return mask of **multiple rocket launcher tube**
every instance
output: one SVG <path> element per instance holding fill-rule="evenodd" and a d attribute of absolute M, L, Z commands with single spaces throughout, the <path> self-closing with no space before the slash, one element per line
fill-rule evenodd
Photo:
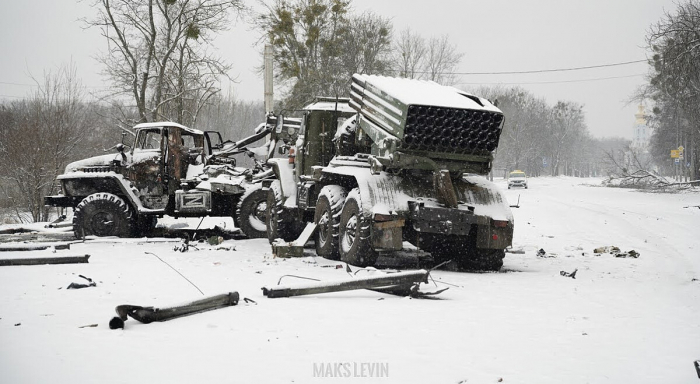
<path fill-rule="evenodd" d="M 464 108 L 438 105 L 440 101 L 436 100 L 436 105 L 419 104 L 406 101 L 391 93 L 386 78 L 357 74 L 353 76 L 351 88 L 351 106 L 360 112 L 363 118 L 380 127 L 388 133 L 401 139 L 400 149 L 462 154 L 486 155 L 497 148 L 504 118 L 503 114 L 495 108 L 484 107 L 483 100 L 450 87 L 444 87 L 431 82 L 403 79 L 389 79 L 400 87 L 400 82 L 412 82 L 412 86 L 425 89 L 426 93 L 435 92 L 436 96 L 448 94 L 461 102 Z M 430 97 L 423 97 L 428 102 L 434 102 Z M 467 105 L 476 106 L 470 109 Z"/>

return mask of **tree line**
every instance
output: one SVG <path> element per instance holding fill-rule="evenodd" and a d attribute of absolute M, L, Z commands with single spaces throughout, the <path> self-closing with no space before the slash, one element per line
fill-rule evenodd
<path fill-rule="evenodd" d="M 693 180 L 700 179 L 700 163 L 697 158 L 700 153 L 700 70 L 700 47 L 698 43 L 700 35 L 700 2 L 696 0 L 687 0 L 676 3 L 676 9 L 665 13 L 659 21 L 649 28 L 646 39 L 650 54 L 649 61 L 648 83 L 639 93 L 638 98 L 649 100 L 653 103 L 653 110 L 649 117 L 652 125 L 655 129 L 651 141 L 651 152 L 657 163 L 668 174 L 680 169 Z M 676 165 L 669 152 L 680 147 L 684 147 L 684 159 Z"/>
<path fill-rule="evenodd" d="M 26 213 L 22 220 L 47 220 L 48 214 L 40 198 L 51 193 L 55 176 L 61 173 L 68 162 L 103 152 L 120 140 L 123 130 L 139 122 L 166 120 L 205 130 L 219 130 L 224 137 L 235 140 L 250 134 L 255 126 L 264 119 L 263 101 L 242 101 L 221 93 L 219 80 L 226 77 L 231 66 L 216 55 L 214 37 L 229 27 L 234 17 L 251 21 L 260 33 L 259 48 L 268 43 L 273 46 L 276 87 L 282 90 L 276 109 L 298 109 L 318 96 L 348 96 L 352 73 L 365 73 L 434 81 L 444 85 L 455 84 L 463 55 L 447 36 L 422 36 L 409 28 L 396 32 L 390 19 L 372 12 L 354 13 L 350 0 L 261 0 L 257 12 L 239 0 L 93 0 L 94 15 L 83 19 L 84 26 L 100 32 L 106 42 L 97 55 L 111 91 L 87 96 L 71 64 L 37 81 L 37 93 L 23 100 L 0 104 L 0 163 L 7 166 L 0 167 L 0 207 Z M 507 117 L 493 166 L 504 171 L 522 169 L 532 175 L 603 175 L 614 166 L 604 154 L 622 150 L 628 144 L 624 139 L 593 139 L 586 125 L 584 105 L 564 100 L 551 104 L 521 88 L 481 88 L 473 92 L 497 102 Z M 685 90 L 683 99 L 669 98 L 670 90 L 678 91 L 680 81 L 672 82 L 666 61 L 660 60 L 665 66 L 657 82 L 666 88 L 649 86 L 661 106 L 658 124 L 672 117 L 690 127 L 692 90 Z M 679 51 L 660 44 L 655 37 L 654 46 L 665 60 L 671 52 Z"/>

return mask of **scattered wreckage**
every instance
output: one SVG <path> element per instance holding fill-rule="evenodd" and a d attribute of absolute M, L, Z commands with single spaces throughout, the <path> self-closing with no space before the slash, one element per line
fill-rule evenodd
<path fill-rule="evenodd" d="M 71 163 L 57 179 L 61 187 L 61 194 L 45 197 L 45 204 L 57 207 L 74 208 L 73 229 L 76 236 L 82 238 L 87 235 L 128 237 L 142 235 L 155 227 L 157 218 L 167 214 L 175 217 L 232 216 L 235 223 L 249 238 L 265 237 L 265 221 L 267 192 L 262 190 L 262 181 L 273 176 L 272 170 L 262 161 L 257 160 L 254 169 L 236 167 L 235 155 L 246 153 L 252 157 L 256 153 L 265 156 L 270 155 L 277 141 L 293 140 L 298 122 L 290 118 L 283 122 L 286 130 L 275 135 L 269 145 L 256 148 L 254 153 L 247 146 L 271 134 L 276 118 L 272 115 L 266 123 L 261 124 L 254 135 L 237 142 L 223 141 L 219 133 L 212 131 L 205 132 L 169 122 L 144 123 L 134 126 L 135 141 L 131 145 L 117 144 L 117 154 L 98 156 Z"/>
<path fill-rule="evenodd" d="M 229 292 L 180 305 L 160 308 L 136 306 L 137 305 L 121 305 L 116 307 L 117 316 L 111 319 L 109 323 L 109 329 L 124 329 L 124 322 L 130 317 L 142 323 L 148 324 L 155 321 L 160 322 L 169 320 L 180 317 L 211 310 L 237 305 L 239 301 L 239 296 L 238 292 Z"/>
<path fill-rule="evenodd" d="M 372 266 L 380 254 L 401 251 L 404 240 L 432 254 L 436 262 L 453 259 L 466 268 L 499 271 L 503 262 L 505 248 L 511 246 L 514 226 L 513 216 L 502 192 L 484 177 L 491 169 L 493 157 L 504 122 L 503 113 L 488 100 L 431 82 L 366 75 L 353 75 L 350 99 L 321 98 L 304 108 L 300 131 L 294 146 L 288 149 L 288 159 L 274 158 L 268 160 L 276 176 L 262 182 L 268 193 L 267 235 L 276 255 L 299 254 L 305 240 L 286 245 L 301 235 L 307 221 L 317 225 L 314 237 L 317 254 L 329 259 L 339 259 L 356 266 Z"/>
<path fill-rule="evenodd" d="M 421 292 L 419 288 L 421 283 L 428 283 L 431 270 L 419 270 L 387 273 L 381 272 L 377 275 L 362 277 L 352 277 L 348 279 L 329 281 L 318 281 L 309 284 L 283 285 L 262 288 L 263 295 L 269 298 L 280 298 L 316 294 L 365 289 L 387 294 L 417 298 L 430 298 L 447 290 L 446 288 L 433 292 Z M 203 312 L 237 305 L 240 298 L 239 292 L 231 292 L 209 297 L 176 306 L 158 308 L 133 305 L 120 305 L 115 308 L 117 315 L 110 320 L 109 329 L 124 329 L 125 321 L 130 317 L 142 323 L 160 322 Z M 254 300 L 243 298 L 244 302 L 257 304 Z"/>

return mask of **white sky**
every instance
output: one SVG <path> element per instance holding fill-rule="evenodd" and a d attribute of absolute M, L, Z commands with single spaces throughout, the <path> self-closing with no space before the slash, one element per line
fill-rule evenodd
<path fill-rule="evenodd" d="M 353 7 L 358 12 L 369 10 L 392 19 L 396 32 L 408 27 L 426 37 L 447 34 L 460 52 L 465 54 L 458 72 L 481 72 L 522 71 L 578 67 L 632 61 L 646 58 L 644 35 L 650 25 L 660 18 L 664 10 L 675 10 L 673 0 L 567 0 L 472 1 L 466 0 L 437 0 L 430 2 L 411 0 L 352 0 Z M 108 86 L 99 73 L 101 69 L 93 56 L 106 45 L 95 29 L 83 30 L 77 19 L 92 14 L 89 1 L 53 0 L 49 1 L 5 1 L 0 8 L 0 99 L 12 100 L 26 95 L 32 90 L 30 74 L 40 79 L 43 72 L 73 60 L 84 85 L 95 91 Z M 552 104 L 560 99 L 584 104 L 589 128 L 595 136 L 619 136 L 631 138 L 636 104 L 626 105 L 628 98 L 643 82 L 647 67 L 645 63 L 561 73 L 484 76 L 462 76 L 459 82 L 468 87 L 498 83 L 516 83 Z M 238 98 L 249 100 L 263 98 L 263 81 L 253 70 L 261 61 L 258 48 L 253 46 L 258 34 L 242 22 L 232 23 L 232 29 L 216 41 L 219 54 L 234 65 L 231 75 L 239 80 L 231 89 Z M 622 76 L 623 78 L 578 82 L 587 79 L 596 79 Z"/>

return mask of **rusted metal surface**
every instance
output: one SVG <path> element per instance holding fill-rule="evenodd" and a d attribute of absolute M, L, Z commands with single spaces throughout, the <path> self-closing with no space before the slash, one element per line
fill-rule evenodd
<path fill-rule="evenodd" d="M 290 286 L 279 286 L 270 288 L 264 287 L 262 289 L 265 296 L 269 298 L 275 298 L 296 296 L 326 293 L 362 289 L 367 289 L 398 286 L 411 286 L 418 283 L 427 283 L 429 272 L 426 270 L 411 271 L 392 273 L 379 276 L 362 277 L 326 282 L 320 282 Z"/>
<path fill-rule="evenodd" d="M 0 259 L 0 266 L 20 266 L 35 265 L 58 264 L 65 264 L 88 263 L 89 255 L 85 255 L 83 256 L 72 256 L 54 257 L 32 258 L 4 259 Z"/>
<path fill-rule="evenodd" d="M 458 208 L 458 203 L 457 196 L 454 190 L 450 175 L 450 173 L 446 170 L 441 170 L 439 171 L 434 171 L 433 176 L 433 182 L 434 188 L 437 192 L 438 197 L 438 201 L 443 204 L 447 208 Z"/>
<path fill-rule="evenodd" d="M 124 322 L 130 317 L 142 323 L 148 324 L 155 321 L 160 322 L 169 320 L 184 316 L 216 309 L 237 305 L 239 301 L 239 296 L 238 292 L 229 292 L 184 304 L 170 307 L 165 307 L 159 308 L 130 305 L 121 305 L 116 307 L 115 310 L 118 316 L 113 318 L 109 324 L 111 329 L 124 328 Z"/>

